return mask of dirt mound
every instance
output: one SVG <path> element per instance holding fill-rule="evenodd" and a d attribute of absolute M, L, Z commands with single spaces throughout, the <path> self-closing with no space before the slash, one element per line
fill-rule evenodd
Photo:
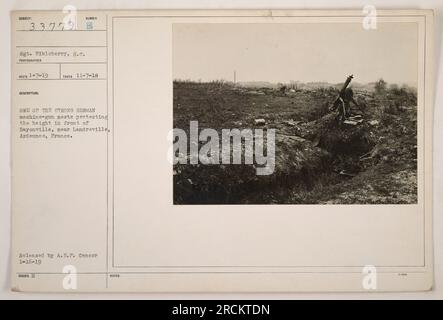
<path fill-rule="evenodd" d="M 334 154 L 362 154 L 368 152 L 375 144 L 375 137 L 372 130 L 374 128 L 363 118 L 361 123 L 354 125 L 350 125 L 343 123 L 339 123 L 336 118 L 336 114 L 332 113 L 317 120 L 305 124 L 300 131 L 300 135 L 307 139 L 313 141 L 315 145 Z"/>
<path fill-rule="evenodd" d="M 319 170 L 323 170 L 327 167 L 330 160 L 330 155 L 327 151 L 315 146 L 312 142 L 301 137 L 277 134 L 275 138 L 275 166 L 273 174 L 260 176 L 256 174 L 256 165 L 237 164 L 213 165 L 182 165 L 178 164 L 174 166 L 174 182 L 176 189 L 174 193 L 174 203 L 200 204 L 209 203 L 243 203 L 247 201 L 253 203 L 262 203 L 267 201 L 263 196 L 263 190 L 269 189 L 276 190 L 280 188 L 286 189 L 294 184 L 294 181 L 303 181 L 307 184 L 311 183 L 310 179 Z"/>
<path fill-rule="evenodd" d="M 294 187 L 290 203 L 324 203 L 328 204 L 361 203 L 417 203 L 417 137 L 416 108 L 413 104 L 392 108 L 392 105 L 374 98 L 365 99 L 364 109 L 362 113 L 363 122 L 356 125 L 340 125 L 336 120 L 334 114 L 329 114 L 317 120 L 302 124 L 298 129 L 300 135 L 313 141 L 315 145 L 328 151 L 331 157 L 330 167 L 315 178 L 315 183 L 314 187 L 299 185 Z"/>

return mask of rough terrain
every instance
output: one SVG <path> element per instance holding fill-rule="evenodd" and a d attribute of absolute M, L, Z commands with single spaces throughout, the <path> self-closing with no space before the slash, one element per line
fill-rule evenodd
<path fill-rule="evenodd" d="M 352 113 L 361 116 L 363 121 L 357 125 L 338 124 L 335 112 L 330 112 L 329 108 L 337 95 L 337 88 L 333 86 L 327 88 L 279 90 L 274 88 L 251 88 L 220 82 L 208 83 L 174 82 L 174 128 L 188 128 L 191 120 L 199 120 L 199 128 L 212 128 L 218 130 L 225 128 L 249 128 L 276 129 L 276 165 L 274 174 L 267 176 L 257 176 L 253 165 L 174 165 L 174 202 L 186 204 L 209 203 L 215 204 L 260 203 L 342 204 L 417 203 L 417 165 L 416 94 L 411 88 L 354 89 L 359 108 L 353 106 Z"/>

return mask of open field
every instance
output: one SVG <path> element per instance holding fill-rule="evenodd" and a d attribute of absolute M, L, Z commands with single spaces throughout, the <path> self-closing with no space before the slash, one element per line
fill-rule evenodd
<path fill-rule="evenodd" d="M 276 162 L 274 174 L 267 176 L 256 176 L 253 165 L 226 165 L 180 164 L 174 165 L 174 204 L 196 204 L 200 203 L 221 204 L 318 204 L 322 203 L 339 204 L 357 203 L 362 204 L 374 204 L 417 203 L 417 105 L 415 89 L 394 87 L 377 90 L 370 88 L 353 88 L 359 107 L 353 107 L 352 112 L 362 116 L 363 122 L 355 125 L 339 125 L 336 119 L 336 113 L 328 110 L 338 93 L 336 86 L 317 88 L 282 90 L 275 88 L 255 88 L 221 82 L 201 83 L 175 81 L 174 86 L 174 127 L 188 130 L 190 121 L 198 120 L 200 129 L 212 128 L 218 131 L 225 128 L 247 128 L 276 129 Z"/>

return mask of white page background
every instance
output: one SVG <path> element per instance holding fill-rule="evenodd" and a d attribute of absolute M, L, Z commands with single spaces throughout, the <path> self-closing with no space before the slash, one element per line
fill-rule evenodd
<path fill-rule="evenodd" d="M 443 92 L 436 89 L 442 87 L 441 65 L 442 59 L 441 41 L 442 35 L 442 22 L 443 4 L 441 0 L 405 0 L 401 2 L 382 0 L 375 1 L 341 0 L 332 1 L 322 0 L 299 1 L 293 0 L 223 0 L 191 0 L 187 1 L 179 0 L 168 1 L 154 0 L 96 1 L 92 0 L 57 2 L 46 0 L 35 0 L 31 2 L 24 0 L 0 1 L 0 26 L 2 31 L 0 57 L 1 72 L 0 77 L 0 207 L 0 299 L 75 299 L 102 298 L 147 299 L 151 298 L 164 299 L 199 299 L 203 298 L 234 299 L 238 298 L 247 299 L 262 298 L 283 299 L 387 299 L 401 298 L 408 299 L 443 299 L 443 218 L 441 214 L 443 207 L 443 200 L 440 191 L 443 187 L 442 180 L 442 167 L 443 159 L 442 152 L 443 142 L 437 138 L 443 136 L 442 117 Z M 434 120 L 435 125 L 434 138 L 434 251 L 435 285 L 433 291 L 421 293 L 391 293 L 352 294 L 348 293 L 338 294 L 305 294 L 299 293 L 287 294 L 154 294 L 34 294 L 14 293 L 10 292 L 10 178 L 9 166 L 10 162 L 10 23 L 9 14 L 10 10 L 61 10 L 64 5 L 74 5 L 78 10 L 91 9 L 237 9 L 267 9 L 271 8 L 320 9 L 334 8 L 339 9 L 359 9 L 368 4 L 374 5 L 377 9 L 412 8 L 435 9 L 436 46 L 436 70 Z"/>

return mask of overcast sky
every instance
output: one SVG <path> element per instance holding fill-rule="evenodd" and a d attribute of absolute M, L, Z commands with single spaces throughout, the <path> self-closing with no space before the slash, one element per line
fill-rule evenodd
<path fill-rule="evenodd" d="M 418 32 L 416 23 L 377 23 L 377 30 L 363 30 L 361 23 L 299 24 L 181 24 L 173 24 L 173 79 L 185 79 L 206 81 L 220 79 L 233 81 L 233 71 L 236 70 L 238 81 L 254 81 L 287 82 L 291 80 L 306 82 L 315 81 L 325 81 L 333 83 L 343 82 L 348 74 L 354 74 L 355 81 L 363 83 L 372 82 L 382 78 L 391 83 L 406 83 L 413 84 L 417 82 L 417 55 Z"/>

